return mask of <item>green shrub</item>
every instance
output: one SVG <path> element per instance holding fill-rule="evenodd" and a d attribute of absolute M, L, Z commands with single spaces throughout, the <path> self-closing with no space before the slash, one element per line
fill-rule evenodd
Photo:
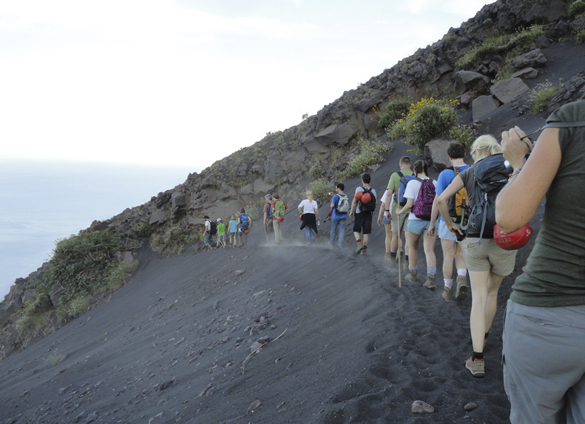
<path fill-rule="evenodd" d="M 81 315 L 88 311 L 89 303 L 89 296 L 77 296 L 70 301 L 67 306 L 67 310 L 68 314 L 74 318 L 76 318 Z"/>
<path fill-rule="evenodd" d="M 581 0 L 575 0 L 569 7 L 569 14 L 571 17 L 575 17 L 575 16 L 580 14 L 585 11 L 585 2 Z"/>
<path fill-rule="evenodd" d="M 323 178 L 314 181 L 309 184 L 308 189 L 312 191 L 313 195 L 315 201 L 317 201 L 318 205 L 322 205 L 328 202 L 331 198 L 330 192 L 335 191 L 332 183 Z"/>
<path fill-rule="evenodd" d="M 64 290 L 61 298 L 64 303 L 77 296 L 92 293 L 105 284 L 110 269 L 117 264 L 115 253 L 127 249 L 118 233 L 107 231 L 99 232 L 81 233 L 77 236 L 62 240 L 57 243 L 50 261 L 48 271 L 44 274 L 41 282 L 36 285 L 42 292 L 47 293 L 54 284 L 59 284 Z"/>
<path fill-rule="evenodd" d="M 140 222 L 132 225 L 132 230 L 141 238 L 148 238 L 152 235 L 152 230 L 150 224 L 147 222 Z"/>
<path fill-rule="evenodd" d="M 15 321 L 15 327 L 19 334 L 19 339 L 24 340 L 37 336 L 41 334 L 43 329 L 47 328 L 47 320 L 45 314 L 37 315 L 25 314 L 24 314 Z"/>
<path fill-rule="evenodd" d="M 383 128 L 391 127 L 397 121 L 403 117 L 407 114 L 410 106 L 410 102 L 406 100 L 393 100 L 385 106 L 382 110 L 377 110 L 375 107 L 374 110 L 378 117 L 378 125 Z"/>
<path fill-rule="evenodd" d="M 432 140 L 446 135 L 453 127 L 457 122 L 457 114 L 454 107 L 459 103 L 454 100 L 445 101 L 428 98 L 411 105 L 407 116 L 396 123 L 392 129 L 390 134 L 391 138 L 396 139 L 405 137 L 408 143 L 417 146 L 420 150 L 424 149 L 425 144 Z"/>
<path fill-rule="evenodd" d="M 576 36 L 575 40 L 576 44 L 581 44 L 585 43 L 585 29 L 577 33 Z"/>
<path fill-rule="evenodd" d="M 514 34 L 506 34 L 488 37 L 478 48 L 473 48 L 455 62 L 455 68 L 470 69 L 484 59 L 490 56 L 497 55 L 504 55 L 511 52 L 518 53 L 535 42 L 536 38 L 545 33 L 541 25 L 534 25 L 526 29 L 520 31 Z"/>
<path fill-rule="evenodd" d="M 458 141 L 467 147 L 470 147 L 473 142 L 477 137 L 476 133 L 472 126 L 468 125 L 456 125 L 449 130 L 447 136 L 449 139 Z"/>
<path fill-rule="evenodd" d="M 536 85 L 531 91 L 529 95 L 528 103 L 530 110 L 532 114 L 537 114 L 547 109 L 549 105 L 551 100 L 556 94 L 560 88 L 560 84 L 553 84 L 547 81 Z"/>
<path fill-rule="evenodd" d="M 150 247 L 154 250 L 164 255 L 178 254 L 183 251 L 185 245 L 194 243 L 203 239 L 203 230 L 196 230 L 186 229 L 177 224 L 167 227 L 163 234 L 153 233 L 150 240 Z"/>
<path fill-rule="evenodd" d="M 360 153 L 349 161 L 349 164 L 339 177 L 342 181 L 365 172 L 368 166 L 378 163 L 383 160 L 383 155 L 389 153 L 391 150 L 390 146 L 386 143 L 370 141 L 366 139 L 359 140 L 359 142 L 361 149 Z"/>
<path fill-rule="evenodd" d="M 322 175 L 322 169 L 320 165 L 316 164 L 317 165 L 312 166 L 309 171 L 309 175 L 315 180 L 320 178 Z"/>

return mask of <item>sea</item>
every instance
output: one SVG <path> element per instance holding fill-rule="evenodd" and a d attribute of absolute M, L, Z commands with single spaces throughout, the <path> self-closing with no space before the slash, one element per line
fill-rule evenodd
<path fill-rule="evenodd" d="M 106 220 L 130 208 L 147 203 L 151 197 L 185 182 L 189 173 L 197 170 L 184 166 L 158 166 L 115 164 L 28 161 L 24 160 L 0 160 L 0 301 L 7 294 L 16 279 L 26 277 L 50 259 L 56 241 L 69 237 L 90 226 L 94 220 Z"/>

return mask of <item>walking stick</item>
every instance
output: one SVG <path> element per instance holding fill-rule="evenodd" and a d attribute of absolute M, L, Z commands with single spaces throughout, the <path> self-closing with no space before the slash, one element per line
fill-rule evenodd
<path fill-rule="evenodd" d="M 399 286 L 401 289 L 402 285 L 402 270 L 401 259 L 402 241 L 401 236 L 403 229 L 404 224 L 406 221 L 407 217 L 405 214 L 404 219 L 404 221 L 400 224 L 399 225 L 399 230 L 398 234 L 399 238 L 399 242 L 397 252 L 398 257 L 399 277 Z M 400 222 L 400 218 L 401 216 L 399 214 L 399 224 Z"/>

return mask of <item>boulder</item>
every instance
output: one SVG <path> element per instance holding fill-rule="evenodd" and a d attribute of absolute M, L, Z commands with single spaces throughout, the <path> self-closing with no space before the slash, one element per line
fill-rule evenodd
<path fill-rule="evenodd" d="M 480 96 L 479 93 L 478 93 L 474 91 L 470 91 L 472 92 L 467 92 L 458 97 L 460 104 L 470 107 L 471 107 L 472 104 L 474 100 Z"/>
<path fill-rule="evenodd" d="M 60 300 L 64 290 L 61 286 L 60 284 L 54 284 L 51 288 L 49 292 L 49 297 L 51 302 L 55 308 L 59 307 L 61 303 L 60 304 Z"/>
<path fill-rule="evenodd" d="M 275 154 L 270 156 L 266 159 L 265 166 L 265 170 L 264 175 L 271 181 L 278 181 L 284 173 L 283 162 L 280 155 Z"/>
<path fill-rule="evenodd" d="M 511 65 L 513 69 L 517 70 L 530 67 L 538 67 L 543 66 L 547 63 L 547 59 L 540 49 L 534 49 L 534 50 L 514 58 Z"/>
<path fill-rule="evenodd" d="M 171 197 L 171 201 L 172 207 L 173 209 L 183 207 L 186 205 L 186 197 L 184 193 L 180 192 L 174 192 Z"/>
<path fill-rule="evenodd" d="M 473 121 L 475 122 L 479 120 L 491 112 L 495 110 L 498 106 L 494 98 L 490 95 L 484 95 L 486 96 L 481 96 L 474 100 L 472 104 Z"/>
<path fill-rule="evenodd" d="M 328 146 L 332 144 L 336 144 L 342 146 L 348 143 L 349 139 L 354 135 L 354 129 L 350 125 L 344 124 L 334 124 L 321 131 L 314 136 L 323 146 Z"/>
<path fill-rule="evenodd" d="M 130 251 L 120 252 L 120 251 L 115 254 L 115 256 L 119 264 L 131 264 L 135 259 L 135 254 L 131 251 Z"/>
<path fill-rule="evenodd" d="M 459 71 L 454 74 L 453 78 L 455 85 L 456 90 L 458 94 L 462 94 L 469 91 L 476 91 L 480 93 L 485 92 L 491 80 L 486 76 L 476 72 L 468 71 Z"/>
<path fill-rule="evenodd" d="M 273 184 L 268 183 L 264 182 L 264 179 L 260 178 L 254 182 L 254 193 L 258 194 L 263 193 L 267 193 L 275 187 L 275 185 Z"/>
<path fill-rule="evenodd" d="M 519 78 L 511 78 L 502 82 L 493 85 L 490 89 L 490 93 L 497 99 L 504 104 L 508 103 L 516 99 L 525 92 L 529 90 L 528 86 Z"/>
<path fill-rule="evenodd" d="M 568 80 L 551 100 L 549 104 L 548 113 L 550 113 L 559 107 L 567 103 L 581 99 L 585 99 L 585 70 L 577 74 Z"/>
<path fill-rule="evenodd" d="M 239 193 L 241 195 L 250 195 L 254 193 L 254 185 L 251 183 L 240 188 Z"/>
<path fill-rule="evenodd" d="M 533 79 L 537 77 L 538 75 L 538 70 L 535 69 L 531 67 L 527 67 L 519 70 L 513 74 L 512 74 L 510 78 L 517 78 L 515 77 L 526 79 Z"/>
<path fill-rule="evenodd" d="M 167 212 L 161 209 L 157 209 L 151 216 L 150 221 L 149 219 L 149 224 L 152 225 L 162 224 L 168 220 L 168 216 Z"/>
<path fill-rule="evenodd" d="M 308 137 L 303 138 L 302 143 L 306 149 L 309 153 L 321 153 L 326 151 L 327 150 L 319 141 L 316 137 L 312 136 L 308 136 Z"/>
<path fill-rule="evenodd" d="M 426 145 L 425 150 L 426 156 L 431 159 L 433 165 L 439 172 L 451 165 L 447 152 L 449 144 L 452 140 L 436 139 L 431 141 Z"/>

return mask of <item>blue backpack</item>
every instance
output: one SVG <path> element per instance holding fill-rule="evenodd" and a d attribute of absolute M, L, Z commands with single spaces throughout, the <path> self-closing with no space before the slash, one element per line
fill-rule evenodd
<path fill-rule="evenodd" d="M 400 206 L 405 206 L 407 202 L 407 200 L 404 196 L 405 190 L 407 185 L 409 181 L 415 179 L 415 175 L 408 176 L 404 175 L 401 171 L 396 172 L 400 177 L 399 188 L 399 192 L 394 194 L 394 201 L 398 203 L 399 203 Z"/>
<path fill-rule="evenodd" d="M 249 216 L 243 213 L 239 215 L 241 226 L 243 228 L 248 227 L 249 223 Z"/>

